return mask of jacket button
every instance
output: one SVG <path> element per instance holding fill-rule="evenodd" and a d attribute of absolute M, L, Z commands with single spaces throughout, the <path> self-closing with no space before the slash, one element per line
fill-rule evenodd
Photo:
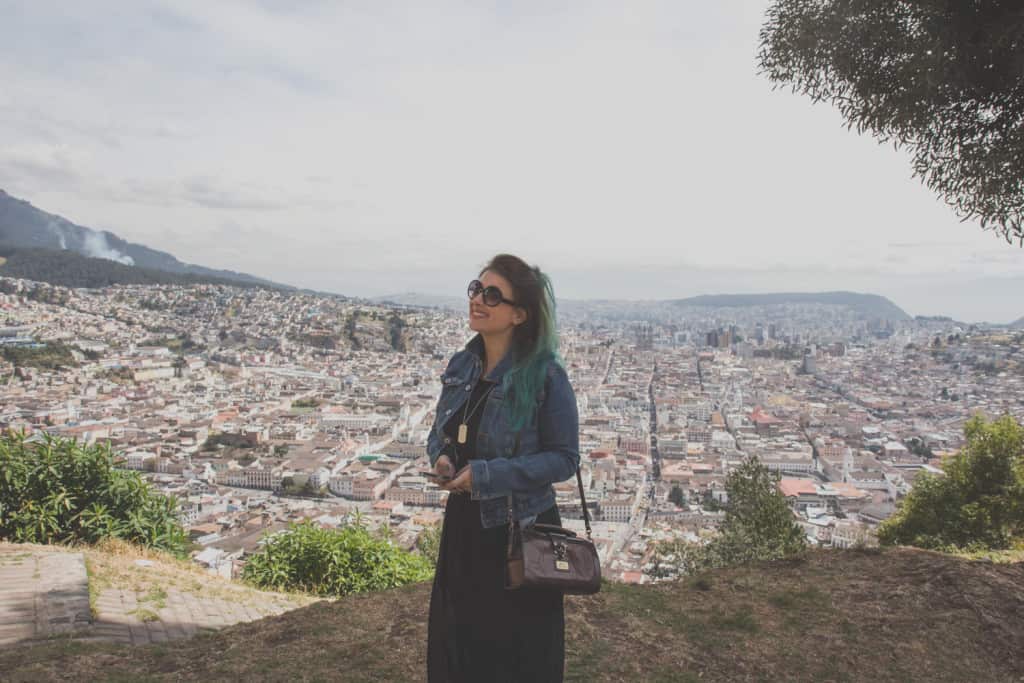
<path fill-rule="evenodd" d="M 445 445 L 446 444 L 450 444 L 451 442 L 451 438 L 446 436 L 444 440 Z"/>
<path fill-rule="evenodd" d="M 447 409 L 446 412 L 446 414 L 451 414 L 452 410 L 453 409 Z"/>
<path fill-rule="evenodd" d="M 465 388 L 465 389 L 467 392 L 472 390 L 472 386 L 471 384 L 467 384 Z"/>

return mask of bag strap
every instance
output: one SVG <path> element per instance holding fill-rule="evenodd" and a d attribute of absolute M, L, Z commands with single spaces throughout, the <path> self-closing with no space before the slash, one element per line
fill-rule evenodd
<path fill-rule="evenodd" d="M 589 514 L 586 502 L 580 469 L 579 465 L 576 469 L 576 474 L 581 501 L 584 521 L 588 540 L 592 540 L 591 535 L 591 530 Z"/>
<path fill-rule="evenodd" d="M 590 521 L 590 512 L 587 508 L 587 495 L 583 493 L 583 475 L 579 473 L 581 468 L 577 467 L 577 485 L 580 489 L 580 503 L 583 507 L 583 523 L 587 528 L 587 538 L 590 542 L 594 540 L 591 534 Z M 509 504 L 509 542 L 511 543 L 512 537 L 511 533 L 513 524 L 515 524 L 515 520 L 512 511 L 512 496 L 507 496 Z"/>
<path fill-rule="evenodd" d="M 577 480 L 586 532 L 588 540 L 592 540 L 592 532 L 589 513 L 586 502 L 584 490 L 582 483 L 581 469 L 578 465 L 575 471 Z M 507 496 L 508 502 L 509 547 L 511 550 L 512 534 L 513 526 L 515 522 L 513 512 L 512 495 Z M 513 452 L 517 454 L 520 441 L 520 436 L 517 432 Z"/>

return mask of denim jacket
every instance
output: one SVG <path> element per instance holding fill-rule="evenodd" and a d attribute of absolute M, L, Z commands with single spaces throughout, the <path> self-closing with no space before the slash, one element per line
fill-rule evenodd
<path fill-rule="evenodd" d="M 485 400 L 475 446 L 478 457 L 469 461 L 472 472 L 471 498 L 480 501 L 481 523 L 485 529 L 508 523 L 509 506 L 522 527 L 532 524 L 538 515 L 556 502 L 552 484 L 574 477 L 579 461 L 578 409 L 574 392 L 564 367 L 549 361 L 544 385 L 537 397 L 537 420 L 517 433 L 511 430 L 503 404 L 504 395 L 500 380 L 512 364 L 511 353 L 507 353 L 486 377 L 498 383 Z M 443 432 L 443 426 L 466 402 L 483 370 L 483 340 L 479 332 L 464 348 L 453 355 L 441 377 L 442 389 L 435 410 L 435 419 L 428 436 L 427 453 L 432 468 L 443 452 L 450 451 L 450 438 Z"/>

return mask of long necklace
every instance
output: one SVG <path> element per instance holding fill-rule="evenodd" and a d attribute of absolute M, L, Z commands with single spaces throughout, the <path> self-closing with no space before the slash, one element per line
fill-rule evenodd
<path fill-rule="evenodd" d="M 496 385 L 492 384 L 476 403 L 472 410 L 467 413 L 469 406 L 469 401 L 467 400 L 465 409 L 463 419 L 458 429 L 457 440 L 459 444 L 465 444 L 468 438 L 468 419 L 475 413 L 477 409 L 486 398 Z"/>

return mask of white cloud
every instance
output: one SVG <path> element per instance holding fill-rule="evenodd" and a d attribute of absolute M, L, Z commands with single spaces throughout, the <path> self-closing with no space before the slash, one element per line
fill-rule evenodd
<path fill-rule="evenodd" d="M 455 3 L 368 4 L 245 2 L 103 2 L 55 6 L 25 1 L 0 26 L 0 181 L 7 190 L 72 220 L 170 251 L 183 260 L 354 294 L 394 292 L 388 282 L 409 282 L 401 288 L 441 293 L 455 287 L 494 251 L 512 250 L 557 272 L 627 273 L 641 266 L 743 270 L 766 290 L 790 281 L 782 273 L 799 272 L 809 288 L 835 289 L 843 279 L 869 287 L 887 277 L 1024 275 L 1021 252 L 957 218 L 915 179 L 906 156 L 845 130 L 836 112 L 772 87 L 755 72 L 757 33 L 766 2 L 692 3 L 505 3 L 488 7 Z M 220 229 L 226 222 L 252 227 L 265 237 L 236 244 Z M 646 296 L 681 296 L 650 284 Z M 1020 315 L 1005 301 L 1006 319 Z"/>

